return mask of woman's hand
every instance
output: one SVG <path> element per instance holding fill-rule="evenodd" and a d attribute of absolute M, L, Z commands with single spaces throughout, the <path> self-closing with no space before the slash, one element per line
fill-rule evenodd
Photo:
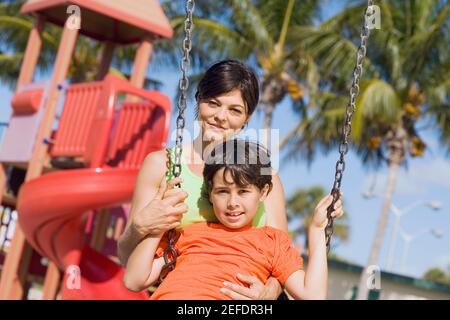
<path fill-rule="evenodd" d="M 155 236 L 162 234 L 168 230 L 178 227 L 181 223 L 182 215 L 187 212 L 188 208 L 184 201 L 188 195 L 183 189 L 175 188 L 175 185 L 181 182 L 181 178 L 177 177 L 167 182 L 163 179 L 153 200 L 140 211 L 135 214 L 132 221 L 132 227 L 143 237 L 150 235 Z"/>
<path fill-rule="evenodd" d="M 257 278 L 253 276 L 237 274 L 238 279 L 250 286 L 246 287 L 240 285 L 227 282 L 223 283 L 225 287 L 220 289 L 222 293 L 234 300 L 276 300 L 282 291 L 280 283 L 276 279 L 271 277 L 267 281 L 265 285 Z"/>
<path fill-rule="evenodd" d="M 333 195 L 328 195 L 321 200 L 314 210 L 312 219 L 311 226 L 319 229 L 324 230 L 328 222 L 327 212 L 327 208 L 331 205 L 333 199 Z M 343 215 L 342 202 L 341 198 L 344 193 L 340 193 L 341 196 L 334 206 L 334 209 L 331 215 L 334 218 L 339 218 Z"/>

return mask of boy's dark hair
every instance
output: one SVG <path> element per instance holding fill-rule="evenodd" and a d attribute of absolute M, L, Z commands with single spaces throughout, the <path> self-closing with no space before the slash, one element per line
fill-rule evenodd
<path fill-rule="evenodd" d="M 236 89 L 240 90 L 243 99 L 246 105 L 247 116 L 249 117 L 254 111 L 258 103 L 259 97 L 259 85 L 257 77 L 252 69 L 240 62 L 235 60 L 224 60 L 215 64 L 208 69 L 199 83 L 197 89 L 195 96 L 197 103 L 207 99 L 213 98 Z M 198 116 L 198 107 L 195 115 Z"/>
<path fill-rule="evenodd" d="M 206 160 L 203 172 L 204 181 L 205 185 L 204 196 L 209 196 L 213 186 L 213 179 L 215 174 L 224 167 L 223 175 L 225 182 L 234 183 L 241 187 L 249 185 L 254 185 L 262 190 L 267 183 L 269 186 L 269 193 L 272 187 L 272 179 L 270 157 L 269 152 L 262 146 L 257 143 L 244 140 L 234 139 L 216 145 Z M 226 172 L 231 173 L 232 181 L 225 181 Z"/>

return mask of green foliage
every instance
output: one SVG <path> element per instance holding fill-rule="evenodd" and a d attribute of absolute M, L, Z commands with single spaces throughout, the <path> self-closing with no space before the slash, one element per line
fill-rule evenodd
<path fill-rule="evenodd" d="M 20 68 L 27 42 L 29 34 L 33 26 L 33 19 L 29 16 L 20 14 L 20 8 L 24 2 L 23 0 L 11 2 L 0 2 L 0 82 L 12 88 L 14 87 L 18 77 Z M 54 55 L 57 45 L 59 36 L 56 28 L 49 27 L 42 35 L 42 48 L 40 58 L 38 62 L 38 72 L 43 72 L 47 71 L 50 65 L 50 61 L 54 60 Z"/>
<path fill-rule="evenodd" d="M 389 144 L 400 126 L 407 133 L 402 143 L 404 147 L 402 160 L 406 160 L 408 152 L 411 156 L 421 156 L 426 145 L 422 140 L 417 124 L 422 118 L 436 129 L 444 146 L 450 151 L 450 110 L 449 106 L 450 50 L 450 5 L 449 1 L 431 0 L 427 1 L 403 0 L 395 0 L 377 3 L 381 10 L 381 29 L 371 31 L 360 89 L 360 93 L 353 118 L 352 145 L 366 165 L 377 167 L 384 164 L 389 157 Z M 290 141 L 289 156 L 293 158 L 303 157 L 312 162 L 317 151 L 327 152 L 335 148 L 340 140 L 341 130 L 345 115 L 344 109 L 349 100 L 348 93 L 354 67 L 363 11 L 367 1 L 352 1 L 357 4 L 347 8 L 317 26 L 295 26 L 291 41 L 297 43 L 297 48 L 312 57 L 320 75 L 320 85 L 317 94 L 310 96 L 314 108 L 300 120 L 306 123 L 302 134 L 293 137 Z"/>
<path fill-rule="evenodd" d="M 306 238 L 307 229 L 311 221 L 314 209 L 321 199 L 327 195 L 322 186 L 314 186 L 306 189 L 297 189 L 286 201 L 286 205 L 288 221 L 292 221 L 293 219 L 300 218 L 302 222 L 298 229 L 293 231 L 300 234 L 304 234 Z M 344 212 L 344 216 L 334 222 L 334 236 L 342 241 L 348 240 L 349 236 L 348 214 Z"/>
<path fill-rule="evenodd" d="M 450 285 L 450 274 L 447 273 L 443 270 L 439 268 L 432 268 L 428 270 L 427 270 L 422 277 L 423 279 L 440 283 Z"/>

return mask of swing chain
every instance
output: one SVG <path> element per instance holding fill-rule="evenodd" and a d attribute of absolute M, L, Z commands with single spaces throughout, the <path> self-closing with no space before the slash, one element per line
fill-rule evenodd
<path fill-rule="evenodd" d="M 193 19 L 192 17 L 195 5 L 195 0 L 187 0 L 185 5 L 186 17 L 184 25 L 185 37 L 183 43 L 183 56 L 181 60 L 181 66 L 182 76 L 179 82 L 180 95 L 178 101 L 178 107 L 179 113 L 176 122 L 177 126 L 176 135 L 176 143 L 174 151 L 174 160 L 173 173 L 174 177 L 178 177 L 181 173 L 181 161 L 182 150 L 183 132 L 185 124 L 184 112 L 186 108 L 187 94 L 187 90 L 189 86 L 189 80 L 187 75 L 190 65 L 190 52 L 192 48 L 192 43 L 191 36 L 193 24 Z"/>
<path fill-rule="evenodd" d="M 179 81 L 179 85 L 180 95 L 178 101 L 178 116 L 176 120 L 177 129 L 176 130 L 176 138 L 174 150 L 174 161 L 172 169 L 173 177 L 175 178 L 180 176 L 181 172 L 181 164 L 182 148 L 183 134 L 185 123 L 184 110 L 185 112 L 187 101 L 187 90 L 189 86 L 189 80 L 187 76 L 190 65 L 190 52 L 192 48 L 192 41 L 191 37 L 193 25 L 193 13 L 195 6 L 195 0 L 186 0 L 185 7 L 186 16 L 184 26 L 185 37 L 183 41 L 183 56 L 180 65 L 182 76 Z M 170 271 L 174 269 L 178 255 L 174 246 L 176 237 L 176 229 L 172 229 L 167 231 L 166 235 L 168 239 L 168 244 L 164 252 L 164 258 L 165 264 L 162 268 L 159 281 L 161 282 Z M 180 183 L 175 186 L 180 187 Z"/>
<path fill-rule="evenodd" d="M 335 178 L 331 194 L 333 197 L 333 201 L 327 209 L 328 222 L 325 231 L 327 254 L 330 250 L 331 237 L 333 233 L 333 217 L 331 217 L 335 203 L 339 200 L 341 183 L 345 166 L 344 156 L 346 155 L 349 149 L 349 138 L 351 131 L 352 118 L 356 108 L 356 99 L 360 90 L 359 83 L 362 71 L 362 66 L 367 50 L 366 43 L 370 33 L 370 29 L 368 25 L 368 13 L 375 2 L 372 0 L 368 0 L 368 4 L 364 13 L 364 23 L 360 35 L 360 45 L 357 51 L 356 65 L 353 72 L 353 79 L 349 94 L 349 102 L 346 106 L 346 113 L 344 125 L 342 133 L 342 139 L 339 146 L 339 159 L 336 164 Z"/>
<path fill-rule="evenodd" d="M 172 229 L 167 231 L 166 235 L 168 239 L 168 243 L 167 247 L 164 251 L 163 257 L 165 262 L 165 264 L 162 269 L 159 278 L 159 282 L 160 284 L 170 271 L 172 271 L 175 267 L 176 261 L 178 254 L 177 250 L 175 249 L 174 244 L 176 237 L 176 229 Z"/>

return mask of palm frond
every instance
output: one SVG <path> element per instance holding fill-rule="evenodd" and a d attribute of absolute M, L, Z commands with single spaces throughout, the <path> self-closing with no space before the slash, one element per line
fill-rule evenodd
<path fill-rule="evenodd" d="M 231 4 L 231 19 L 233 19 L 235 31 L 245 35 L 249 42 L 253 44 L 253 46 L 263 51 L 266 51 L 271 49 L 273 45 L 273 39 L 271 38 L 267 29 L 268 24 L 261 15 L 261 11 L 256 7 L 252 0 L 230 0 Z"/>
<path fill-rule="evenodd" d="M 297 227 L 296 233 L 304 233 L 306 236 L 306 231 L 311 222 L 315 207 L 323 197 L 327 194 L 322 186 L 310 186 L 312 187 L 298 189 L 286 200 L 286 204 L 288 219 L 290 221 L 297 218 L 301 218 L 302 222 L 298 229 Z M 344 214 L 339 220 L 335 220 L 334 225 L 334 236 L 342 241 L 348 240 L 349 236 L 349 221 L 347 212 L 344 212 Z"/>
<path fill-rule="evenodd" d="M 318 65 L 322 79 L 337 79 L 345 81 L 340 85 L 346 87 L 355 66 L 355 59 L 357 50 L 357 46 L 350 40 L 333 30 L 327 30 L 326 28 L 304 27 L 297 27 L 293 27 L 293 37 L 290 42 L 298 44 L 294 50 L 305 51 L 313 57 Z M 366 76 L 376 76 L 377 73 L 369 58 L 364 61 L 365 73 Z"/>
<path fill-rule="evenodd" d="M 428 63 L 435 64 L 439 64 L 442 62 L 442 58 L 449 56 L 448 47 L 442 47 L 443 39 L 447 38 L 447 45 L 450 34 L 450 3 L 447 4 L 438 15 L 434 18 L 426 29 L 418 30 L 405 41 L 405 45 L 407 49 L 404 53 L 406 67 L 410 69 L 412 79 L 417 79 L 425 69 L 430 67 Z"/>
<path fill-rule="evenodd" d="M 21 62 L 23 58 L 23 54 L 21 53 L 10 54 L 0 53 L 0 82 L 8 87 L 13 90 L 16 84 L 19 73 Z"/>
<path fill-rule="evenodd" d="M 382 80 L 374 79 L 373 80 L 367 81 L 361 83 L 361 91 L 356 104 L 356 108 L 353 119 L 352 138 L 358 142 L 361 140 L 363 129 L 369 120 L 369 122 L 373 119 L 377 119 L 377 122 L 387 123 L 386 124 L 395 122 L 400 118 L 401 104 L 401 100 L 392 86 Z"/>

